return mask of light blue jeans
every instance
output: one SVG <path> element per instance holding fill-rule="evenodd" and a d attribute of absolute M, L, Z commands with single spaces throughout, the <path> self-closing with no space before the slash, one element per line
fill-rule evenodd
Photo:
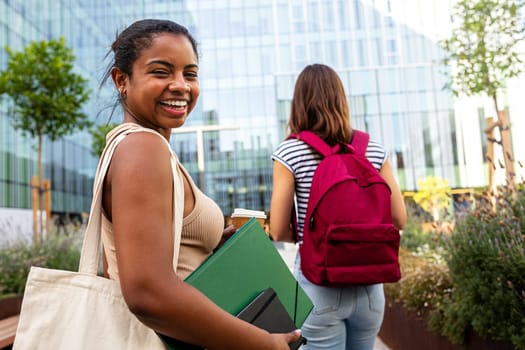
<path fill-rule="evenodd" d="M 305 278 L 300 269 L 300 258 L 298 253 L 294 268 L 295 276 L 306 293 L 312 300 L 314 307 L 301 328 L 303 336 L 307 339 L 307 344 L 301 349 L 308 350 L 326 349 L 335 350 L 373 350 L 375 341 L 383 320 L 385 301 L 383 289 L 383 284 L 379 284 L 363 286 L 340 287 L 326 287 L 313 284 Z"/>

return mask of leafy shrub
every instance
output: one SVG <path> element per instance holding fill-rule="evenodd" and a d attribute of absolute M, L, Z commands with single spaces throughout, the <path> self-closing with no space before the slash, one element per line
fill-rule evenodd
<path fill-rule="evenodd" d="M 499 196 L 477 195 L 474 211 L 457 220 L 454 233 L 445 241 L 447 263 L 454 288 L 449 302 L 441 304 L 430 320 L 431 327 L 455 342 L 462 343 L 466 332 L 471 329 L 481 336 L 489 339 L 511 341 L 516 348 L 525 350 L 525 264 L 524 241 L 522 233 L 525 197 L 522 190 L 517 192 L 501 189 Z"/>
<path fill-rule="evenodd" d="M 47 239 L 41 244 L 36 246 L 24 241 L 20 241 L 8 244 L 0 249 L 0 299 L 4 296 L 23 294 L 27 277 L 31 266 L 36 266 L 67 270 L 73 271 L 78 269 L 78 265 L 80 257 L 81 237 L 77 232 L 68 236 L 51 233 Z"/>
<path fill-rule="evenodd" d="M 415 310 L 419 315 L 431 313 L 433 309 L 443 304 L 449 297 L 452 287 L 446 264 L 440 263 L 427 263 L 407 274 L 403 282 L 400 286 L 400 296 L 403 301 L 403 305 L 409 309 Z"/>
<path fill-rule="evenodd" d="M 407 248 L 401 247 L 399 251 L 399 261 L 401 273 L 401 280 L 395 283 L 385 283 L 384 286 L 385 295 L 396 302 L 402 302 L 400 295 L 400 285 L 403 281 L 405 275 L 418 264 L 421 265 L 422 263 L 422 259 L 412 254 Z"/>
<path fill-rule="evenodd" d="M 24 242 L 18 242 L 0 250 L 0 297 L 13 294 L 22 294 L 24 290 L 27 275 L 31 266 L 45 266 L 43 256 L 37 256 L 32 252 L 32 248 Z"/>
<path fill-rule="evenodd" d="M 515 196 L 511 193 L 506 195 L 513 196 L 513 200 L 509 203 L 513 213 L 518 220 L 519 220 L 522 231 L 525 230 L 525 183 L 517 185 Z"/>
<path fill-rule="evenodd" d="M 433 232 L 425 232 L 423 228 L 423 224 L 432 220 L 431 216 L 418 206 L 413 200 L 408 199 L 404 202 L 406 203 L 408 220 L 406 225 L 401 234 L 401 239 L 400 246 L 406 248 L 411 251 L 416 251 L 418 247 L 425 245 L 434 246 L 436 241 Z"/>
<path fill-rule="evenodd" d="M 405 308 L 415 311 L 419 316 L 432 314 L 433 310 L 449 300 L 452 287 L 448 272 L 447 265 L 437 250 L 431 249 L 426 246 L 421 248 L 416 252 L 412 252 L 404 248 L 400 249 L 400 264 L 402 277 L 399 282 L 392 284 L 385 284 L 385 294 L 391 299 L 402 304 Z"/>

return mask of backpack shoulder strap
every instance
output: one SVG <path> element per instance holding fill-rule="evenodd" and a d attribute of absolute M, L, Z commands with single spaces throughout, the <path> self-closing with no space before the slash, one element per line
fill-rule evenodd
<path fill-rule="evenodd" d="M 335 152 L 321 137 L 316 134 L 310 131 L 301 131 L 300 133 L 292 134 L 287 137 L 287 139 L 296 138 L 301 140 L 310 146 L 324 157 L 325 157 Z"/>
<path fill-rule="evenodd" d="M 310 131 L 302 131 L 299 133 L 290 134 L 286 139 L 296 138 L 301 140 L 310 146 L 318 152 L 324 157 L 334 153 L 338 152 L 339 148 L 337 145 L 333 148 L 328 145 L 323 139 L 316 134 Z M 370 138 L 368 133 L 355 129 L 353 129 L 352 134 L 352 140 L 350 144 L 357 154 L 365 155 Z"/>
<path fill-rule="evenodd" d="M 351 146 L 353 147 L 356 153 L 361 155 L 365 155 L 369 141 L 370 138 L 368 133 L 359 130 L 353 129 L 352 136 Z"/>

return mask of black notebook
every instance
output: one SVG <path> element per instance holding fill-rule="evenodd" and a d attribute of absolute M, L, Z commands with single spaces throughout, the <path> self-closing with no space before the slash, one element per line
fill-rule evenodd
<path fill-rule="evenodd" d="M 271 333 L 287 333 L 297 329 L 297 328 L 287 311 L 274 290 L 271 287 L 262 292 L 239 313 L 237 317 L 258 327 L 266 330 Z M 306 338 L 302 337 L 299 340 L 289 345 L 291 350 L 296 350 L 302 345 L 306 343 Z"/>
<path fill-rule="evenodd" d="M 237 315 L 237 317 L 258 327 L 266 330 L 271 333 L 289 333 L 297 328 L 287 311 L 274 290 L 270 287 L 262 292 L 243 309 Z M 203 348 L 189 344 L 161 335 L 169 349 L 204 350 Z M 295 350 L 299 349 L 301 345 L 306 344 L 306 338 L 302 337 L 296 342 L 289 344 L 291 350 Z"/>

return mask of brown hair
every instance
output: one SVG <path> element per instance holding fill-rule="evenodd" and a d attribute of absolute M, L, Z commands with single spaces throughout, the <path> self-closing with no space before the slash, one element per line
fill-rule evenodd
<path fill-rule="evenodd" d="M 296 133 L 307 130 L 314 132 L 324 139 L 328 144 L 333 145 L 340 143 L 349 143 L 351 140 L 351 132 L 349 108 L 343 85 L 337 73 L 331 68 L 322 64 L 313 64 L 305 67 L 298 77 L 295 85 L 288 125 L 291 133 Z"/>

